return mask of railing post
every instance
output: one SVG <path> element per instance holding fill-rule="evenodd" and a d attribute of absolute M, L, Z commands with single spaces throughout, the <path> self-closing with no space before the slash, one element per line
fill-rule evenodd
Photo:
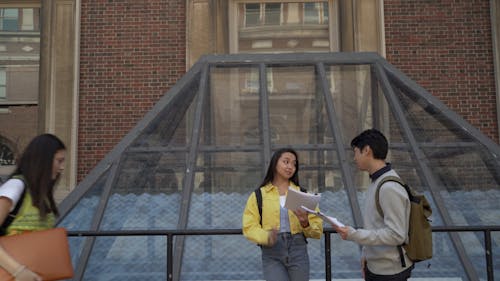
<path fill-rule="evenodd" d="M 325 238 L 325 280 L 331 281 L 331 233 L 326 231 L 324 236 Z"/>
<path fill-rule="evenodd" d="M 492 253 L 491 234 L 491 230 L 486 230 L 484 231 L 485 239 L 485 250 L 486 258 L 487 276 L 487 280 L 490 281 L 494 281 L 494 275 L 493 266 Z"/>
<path fill-rule="evenodd" d="M 173 281 L 173 235 L 172 233 L 168 233 L 167 236 L 167 281 Z"/>

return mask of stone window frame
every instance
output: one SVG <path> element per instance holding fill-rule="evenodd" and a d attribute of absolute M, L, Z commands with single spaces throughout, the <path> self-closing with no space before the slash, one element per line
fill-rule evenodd
<path fill-rule="evenodd" d="M 237 9 L 239 4 L 246 3 L 250 4 L 255 3 L 265 4 L 268 3 L 309 3 L 324 2 L 328 3 L 329 15 L 329 25 L 328 29 L 329 35 L 329 52 L 340 51 L 339 20 L 339 13 L 338 0 L 264 0 L 230 0 L 228 7 L 229 35 L 229 53 L 239 53 L 238 41 L 238 13 Z"/>

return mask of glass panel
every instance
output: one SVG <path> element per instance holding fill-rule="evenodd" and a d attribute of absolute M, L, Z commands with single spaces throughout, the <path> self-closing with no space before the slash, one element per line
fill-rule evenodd
<path fill-rule="evenodd" d="M 199 166 L 205 167 L 205 172 L 201 172 L 196 174 L 197 189 L 191 201 L 189 225 L 194 228 L 210 228 L 215 227 L 220 228 L 241 227 L 241 212 L 235 212 L 235 210 L 240 210 L 245 203 L 249 193 L 254 190 L 259 183 L 257 179 L 261 178 L 258 162 L 260 162 L 260 154 L 256 153 L 205 153 L 198 161 Z M 233 189 L 236 193 L 228 193 Z"/>
<path fill-rule="evenodd" d="M 380 124 L 388 124 L 387 104 L 380 98 L 378 83 L 374 82 L 369 65 L 351 65 L 345 66 L 335 65 L 326 67 L 326 74 L 330 87 L 330 92 L 332 97 L 337 120 L 338 120 L 342 134 L 343 140 L 349 147 L 352 139 L 361 132 L 366 129 L 376 127 L 381 128 Z M 394 133 L 391 126 L 391 135 Z"/>
<path fill-rule="evenodd" d="M 393 89 L 400 101 L 412 131 L 418 142 L 433 142 L 440 143 L 447 142 L 470 141 L 473 139 L 467 134 L 467 131 L 460 127 L 452 120 L 446 117 L 444 113 L 436 109 L 433 105 L 426 102 L 427 101 L 409 92 L 404 92 L 397 87 L 397 81 L 393 81 Z"/>
<path fill-rule="evenodd" d="M 208 145 L 238 145 L 261 144 L 261 139 L 259 124 L 259 119 L 260 97 L 258 94 L 259 85 L 258 74 L 258 69 L 254 67 L 248 68 L 212 68 L 210 78 L 210 101 L 207 105 L 203 120 L 203 126 L 202 135 L 200 143 Z"/>
<path fill-rule="evenodd" d="M 150 147 L 179 146 L 184 147 L 190 143 L 192 130 L 192 122 L 196 105 L 197 96 L 199 85 L 199 74 L 190 80 L 184 88 L 180 90 L 158 114 L 152 122 L 148 125 L 137 139 L 132 146 L 137 147 Z"/>
<path fill-rule="evenodd" d="M 245 10 L 245 26 L 247 27 L 256 26 L 260 24 L 260 5 L 262 5 L 257 3 L 254 3 L 250 4 L 244 4 Z"/>
<path fill-rule="evenodd" d="M 6 72 L 4 68 L 0 68 L 0 99 L 4 99 L 7 97 L 6 94 Z"/>
<path fill-rule="evenodd" d="M 424 280 L 430 279 L 430 277 L 439 277 L 444 279 L 442 280 L 468 280 L 464 271 L 463 266 L 459 266 L 461 263 L 454 247 L 447 233 L 435 232 L 433 234 L 433 258 L 429 260 L 415 264 L 415 268 L 412 272 L 412 277 L 421 278 Z"/>
<path fill-rule="evenodd" d="M 187 237 L 185 245 L 185 249 L 183 257 L 181 273 L 181 280 L 262 280 L 262 274 L 261 251 L 259 247 L 245 239 L 243 236 L 222 236 L 221 236 Z M 320 280 L 325 277 L 324 268 L 324 256 L 322 256 L 324 244 L 322 239 L 308 239 L 308 250 L 310 257 L 311 271 L 311 280 Z"/>
<path fill-rule="evenodd" d="M 496 231 L 498 232 L 491 232 L 492 244 L 492 252 L 491 250 L 493 260 L 493 264 L 496 265 L 500 264 L 500 232 Z M 500 276 L 500 266 L 494 266 L 493 271 L 494 269 L 494 276 Z"/>
<path fill-rule="evenodd" d="M 308 150 L 304 150 L 296 149 L 298 154 L 299 166 L 299 175 L 300 185 L 305 188 L 310 192 L 316 193 L 326 191 L 326 190 L 335 191 L 343 189 L 343 185 L 339 166 L 337 152 L 332 150 L 324 150 L 320 149 Z"/>
<path fill-rule="evenodd" d="M 109 175 L 107 170 L 94 184 L 84 196 L 80 198 L 76 205 L 64 218 L 58 225 L 72 231 L 83 230 L 90 230 L 91 224 L 94 219 L 96 215 L 96 210 L 101 200 L 101 197 L 103 193 L 104 187 Z"/>
<path fill-rule="evenodd" d="M 19 9 L 15 8 L 3 8 L 5 9 L 0 9 L 0 30 L 3 31 L 17 31 L 18 29 Z"/>
<path fill-rule="evenodd" d="M 277 3 L 268 3 L 263 5 L 265 5 L 265 25 L 280 25 L 281 21 L 281 5 L 283 4 Z"/>
<path fill-rule="evenodd" d="M 80 237 L 68 236 L 68 241 L 73 268 L 76 269 L 80 260 L 83 247 L 87 238 L 85 237 Z"/>
<path fill-rule="evenodd" d="M 93 249 L 82 280 L 96 281 L 97 280 L 108 280 L 113 281 L 124 280 L 131 281 L 154 280 L 167 280 L 166 271 L 167 260 L 166 253 L 166 238 L 154 236 L 142 236 L 138 237 L 97 237 Z"/>
<path fill-rule="evenodd" d="M 320 5 L 322 4 L 316 3 L 305 3 L 304 6 L 304 23 L 317 24 L 320 22 Z"/>
<path fill-rule="evenodd" d="M 39 16 L 35 13 L 39 13 L 39 9 L 22 9 L 22 15 L 21 30 L 24 31 L 34 31 L 37 25 L 35 19 Z"/>
<path fill-rule="evenodd" d="M 360 253 L 360 247 L 352 243 L 346 243 L 346 241 L 342 240 L 338 234 L 334 233 L 330 235 L 331 239 L 331 245 L 330 249 L 331 257 L 331 267 L 333 279 L 331 280 L 357 280 L 361 280 L 360 265 L 361 256 Z M 319 277 L 318 275 L 317 280 L 324 280 L 324 275 Z M 318 261 L 318 263 L 324 264 L 324 261 Z"/>
<path fill-rule="evenodd" d="M 500 211 L 498 207 L 500 200 L 498 167 L 494 167 L 496 162 L 484 160 L 480 152 L 473 148 L 461 148 L 425 148 L 424 153 L 428 158 L 430 163 L 430 167 L 438 179 L 445 189 L 441 193 L 454 224 L 459 225 L 493 225 L 497 224 L 500 217 Z"/>
<path fill-rule="evenodd" d="M 188 236 L 186 240 L 181 272 L 181 280 L 262 280 L 261 248 L 250 242 L 240 235 L 221 235 L 219 236 Z"/>
<path fill-rule="evenodd" d="M 192 195 L 189 216 L 189 228 L 240 228 L 242 211 L 249 194 L 258 186 L 263 178 L 261 164 L 262 161 L 260 152 L 253 152 L 249 153 L 241 152 L 227 152 L 211 153 L 205 152 L 198 155 L 197 166 L 197 172 L 195 175 L 195 189 Z"/>
<path fill-rule="evenodd" d="M 325 271 L 324 244 L 324 240 L 323 235 L 320 239 L 316 239 L 310 238 L 307 239 L 307 248 L 309 256 L 310 268 L 310 280 L 325 280 Z"/>
<path fill-rule="evenodd" d="M 269 109 L 272 144 L 288 145 L 331 142 L 331 134 L 325 120 L 324 101 L 324 97 L 317 87 L 314 66 L 295 66 L 291 67 L 270 67 L 269 70 L 272 74 L 272 82 L 273 88 L 269 95 Z"/>
<path fill-rule="evenodd" d="M 100 229 L 107 230 L 136 229 L 176 229 L 181 195 L 181 185 L 184 175 L 186 159 L 186 153 L 126 153 L 122 161 L 106 209 Z"/>
<path fill-rule="evenodd" d="M 462 233 L 459 233 L 460 238 L 465 248 L 466 253 L 468 257 L 474 266 L 480 280 L 487 280 L 486 265 L 485 257 L 486 257 L 484 236 L 484 232 L 466 232 Z M 482 224 L 485 225 L 493 225 L 491 224 Z"/>

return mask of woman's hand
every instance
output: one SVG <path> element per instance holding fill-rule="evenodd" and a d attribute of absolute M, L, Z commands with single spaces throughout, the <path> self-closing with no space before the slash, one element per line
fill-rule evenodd
<path fill-rule="evenodd" d="M 300 224 L 301 224 L 302 228 L 305 228 L 309 226 L 308 214 L 305 210 L 299 209 L 293 211 L 295 215 L 296 215 L 299 220 Z"/>
<path fill-rule="evenodd" d="M 33 272 L 28 268 L 24 266 L 21 266 L 14 274 L 13 272 L 13 277 L 14 277 L 16 281 L 42 281 L 42 279 L 40 276 Z"/>
<path fill-rule="evenodd" d="M 274 228 L 268 232 L 268 246 L 272 246 L 276 243 L 277 239 L 278 231 L 276 228 Z"/>

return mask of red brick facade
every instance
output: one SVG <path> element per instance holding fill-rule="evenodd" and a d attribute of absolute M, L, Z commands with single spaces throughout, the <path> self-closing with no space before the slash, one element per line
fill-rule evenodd
<path fill-rule="evenodd" d="M 134 127 L 159 99 L 185 72 L 186 65 L 185 60 L 186 41 L 185 0 L 114 1 L 92 0 L 83 0 L 81 6 L 80 83 L 79 87 L 78 176 L 78 182 Z"/>
<path fill-rule="evenodd" d="M 414 0 L 410 1 L 394 0 L 384 0 L 386 47 L 387 60 L 438 98 L 467 121 L 498 143 L 498 128 L 496 113 L 496 98 L 494 77 L 493 52 L 489 0 Z"/>

